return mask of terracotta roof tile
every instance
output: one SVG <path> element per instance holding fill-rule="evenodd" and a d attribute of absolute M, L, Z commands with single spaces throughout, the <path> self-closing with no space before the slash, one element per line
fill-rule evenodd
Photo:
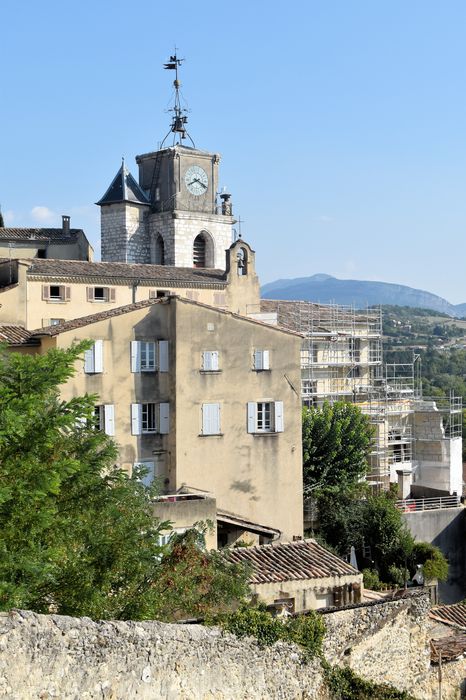
<path fill-rule="evenodd" d="M 446 605 L 442 605 L 434 607 L 429 611 L 429 617 L 439 622 L 449 625 L 466 629 L 466 604 L 458 603 L 459 604 Z"/>
<path fill-rule="evenodd" d="M 0 342 L 6 342 L 14 345 L 27 343 L 31 337 L 31 332 L 27 330 L 21 326 L 11 324 L 11 325 L 6 324 L 4 325 L 0 325 Z"/>
<path fill-rule="evenodd" d="M 9 240 L 27 241 L 36 240 L 47 240 L 51 239 L 55 241 L 69 242 L 72 239 L 76 239 L 79 233 L 83 233 L 82 229 L 71 228 L 68 235 L 64 236 L 62 228 L 30 228 L 0 227 L 0 239 Z"/>
<path fill-rule="evenodd" d="M 431 641 L 431 661 L 434 663 L 438 663 L 441 655 L 442 662 L 453 661 L 466 655 L 466 634 L 445 637 Z"/>
<path fill-rule="evenodd" d="M 344 561 L 321 546 L 313 540 L 305 540 L 297 542 L 265 545 L 258 547 L 249 547 L 234 549 L 229 552 L 228 556 L 231 561 L 237 563 L 247 563 L 252 565 L 253 572 L 249 583 L 254 584 L 333 577 L 340 575 L 359 575 L 358 571 Z"/>
<path fill-rule="evenodd" d="M 191 268 L 146 264 L 140 264 L 113 262 L 92 262 L 69 260 L 33 259 L 28 269 L 28 275 L 51 277 L 77 277 L 112 278 L 119 280 L 133 279 L 166 283 L 189 282 L 201 285 L 207 283 L 218 283 L 226 286 L 226 275 L 224 271 L 219 269 Z"/>

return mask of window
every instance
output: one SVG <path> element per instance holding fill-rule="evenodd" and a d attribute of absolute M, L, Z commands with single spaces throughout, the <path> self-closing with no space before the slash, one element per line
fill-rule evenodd
<path fill-rule="evenodd" d="M 58 325 L 63 322 L 64 322 L 64 319 L 58 318 L 54 318 L 50 319 L 50 325 Z"/>
<path fill-rule="evenodd" d="M 84 356 L 84 372 L 87 374 L 95 374 L 103 372 L 103 340 L 96 340 L 91 348 L 85 351 Z"/>
<path fill-rule="evenodd" d="M 37 258 L 41 259 L 45 259 L 46 257 L 46 249 L 38 249 L 37 252 Z"/>
<path fill-rule="evenodd" d="M 202 354 L 202 363 L 201 367 L 202 371 L 208 372 L 212 372 L 219 371 L 219 355 L 218 351 L 203 351 Z"/>
<path fill-rule="evenodd" d="M 95 406 L 94 413 L 95 426 L 97 430 L 101 430 L 110 436 L 115 436 L 114 405 L 105 404 L 107 405 L 99 405 Z"/>
<path fill-rule="evenodd" d="M 168 372 L 169 363 L 168 352 L 168 341 L 164 340 L 158 341 L 131 341 L 130 351 L 131 367 L 131 372 L 153 372 L 158 369 L 159 372 Z"/>
<path fill-rule="evenodd" d="M 145 474 L 141 478 L 141 482 L 146 486 L 150 486 L 154 481 L 156 479 L 164 476 L 166 472 L 165 469 L 165 454 L 161 453 L 154 456 L 154 458 L 150 460 L 142 459 L 135 463 L 132 467 L 141 467 L 145 470 Z"/>
<path fill-rule="evenodd" d="M 133 403 L 131 406 L 131 414 L 132 434 L 135 435 L 159 433 L 162 434 L 168 434 L 169 430 L 169 403 Z"/>
<path fill-rule="evenodd" d="M 61 285 L 42 285 L 42 299 L 46 301 L 53 302 L 64 302 L 70 300 L 71 293 L 70 287 Z"/>
<path fill-rule="evenodd" d="M 254 370 L 259 371 L 270 370 L 270 354 L 268 350 L 254 350 Z"/>
<path fill-rule="evenodd" d="M 279 401 L 263 401 L 259 402 L 249 402 L 247 406 L 247 411 L 248 433 L 274 433 L 283 432 L 284 428 L 283 406 L 283 402 Z"/>
<path fill-rule="evenodd" d="M 170 291 L 168 290 L 158 290 L 153 289 L 149 290 L 149 298 L 151 299 L 155 299 L 166 298 L 170 296 Z"/>
<path fill-rule="evenodd" d="M 220 419 L 220 403 L 202 403 L 202 435 L 217 435 L 221 434 Z"/>
<path fill-rule="evenodd" d="M 360 350 L 361 346 L 361 342 L 360 338 L 349 338 L 348 341 L 349 359 L 354 362 L 360 362 L 360 356 L 361 352 Z"/>
<path fill-rule="evenodd" d="M 160 265 L 165 265 L 165 250 L 164 241 L 161 235 L 162 234 L 158 234 L 155 241 L 154 252 L 154 263 Z"/>
<path fill-rule="evenodd" d="M 196 268 L 206 268 L 206 242 L 204 237 L 201 233 L 194 239 L 193 252 L 193 266 Z"/>
<path fill-rule="evenodd" d="M 87 300 L 91 302 L 115 302 L 115 289 L 107 287 L 87 287 Z"/>

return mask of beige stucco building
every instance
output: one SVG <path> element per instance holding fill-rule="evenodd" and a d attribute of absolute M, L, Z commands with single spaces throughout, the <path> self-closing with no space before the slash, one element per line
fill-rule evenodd
<path fill-rule="evenodd" d="M 34 228 L 0 227 L 0 259 L 27 259 L 31 258 L 93 261 L 93 250 L 82 229 L 70 228 L 70 216 L 62 216 L 62 228 Z"/>
<path fill-rule="evenodd" d="M 143 464 L 149 471 L 148 479 L 158 478 L 163 493 L 172 494 L 191 493 L 216 499 L 218 539 L 222 544 L 246 537 L 255 542 L 282 539 L 289 540 L 302 535 L 302 477 L 299 358 L 301 338 L 298 334 L 272 327 L 236 314 L 176 296 L 148 299 L 20 334 L 19 340 L 11 335 L 17 350 L 43 352 L 51 348 L 64 348 L 85 339 L 94 341 L 93 348 L 85 353 L 84 363 L 79 363 L 76 373 L 61 390 L 64 399 L 87 393 L 98 395 L 95 418 L 97 426 L 115 439 L 119 447 L 119 465 L 131 473 L 135 464 Z M 8 326 L 3 326 L 3 334 L 8 336 Z"/>

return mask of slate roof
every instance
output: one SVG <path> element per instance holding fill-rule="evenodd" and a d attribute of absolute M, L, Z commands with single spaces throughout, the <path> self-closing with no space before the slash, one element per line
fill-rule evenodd
<path fill-rule="evenodd" d="M 231 550 L 228 555 L 229 560 L 236 563 L 247 563 L 252 565 L 253 571 L 249 583 L 254 584 L 325 578 L 342 575 L 359 575 L 358 571 L 344 561 L 321 546 L 312 539 L 302 541 L 265 545 L 257 547 L 245 547 Z"/>
<path fill-rule="evenodd" d="M 434 606 L 429 612 L 429 617 L 439 622 L 449 625 L 466 629 L 466 604 L 459 603 L 457 604 Z"/>
<path fill-rule="evenodd" d="M 103 196 L 96 204 L 101 206 L 102 205 L 124 202 L 131 202 L 149 205 L 150 203 L 148 197 L 128 170 L 123 162 L 120 168 L 109 187 Z"/>
<path fill-rule="evenodd" d="M 25 344 L 29 341 L 31 336 L 31 332 L 20 326 L 11 324 L 6 324 L 4 325 L 0 325 L 0 342 L 7 342 L 13 345 Z"/>
<path fill-rule="evenodd" d="M 0 240 L 24 241 L 39 240 L 52 240 L 55 242 L 68 242 L 72 239 L 76 239 L 79 233 L 83 234 L 83 230 L 72 228 L 69 230 L 69 234 L 65 235 L 62 228 L 28 228 L 0 227 Z"/>
<path fill-rule="evenodd" d="M 209 283 L 219 283 L 226 286 L 226 275 L 225 271 L 218 269 L 180 267 L 146 264 L 137 264 L 118 262 L 92 262 L 69 260 L 47 259 L 41 259 L 33 258 L 28 269 L 28 275 L 35 275 L 53 277 L 76 277 L 115 278 L 119 282 L 125 284 L 124 279 L 135 279 L 143 281 L 155 280 L 159 282 L 189 282 L 198 284 Z"/>

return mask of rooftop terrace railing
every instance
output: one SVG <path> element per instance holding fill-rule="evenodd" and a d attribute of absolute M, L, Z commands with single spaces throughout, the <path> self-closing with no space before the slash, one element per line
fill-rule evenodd
<path fill-rule="evenodd" d="M 460 499 L 457 495 L 418 499 L 404 499 L 396 501 L 396 507 L 403 512 L 418 512 L 430 510 L 454 508 L 458 507 L 460 504 Z"/>

